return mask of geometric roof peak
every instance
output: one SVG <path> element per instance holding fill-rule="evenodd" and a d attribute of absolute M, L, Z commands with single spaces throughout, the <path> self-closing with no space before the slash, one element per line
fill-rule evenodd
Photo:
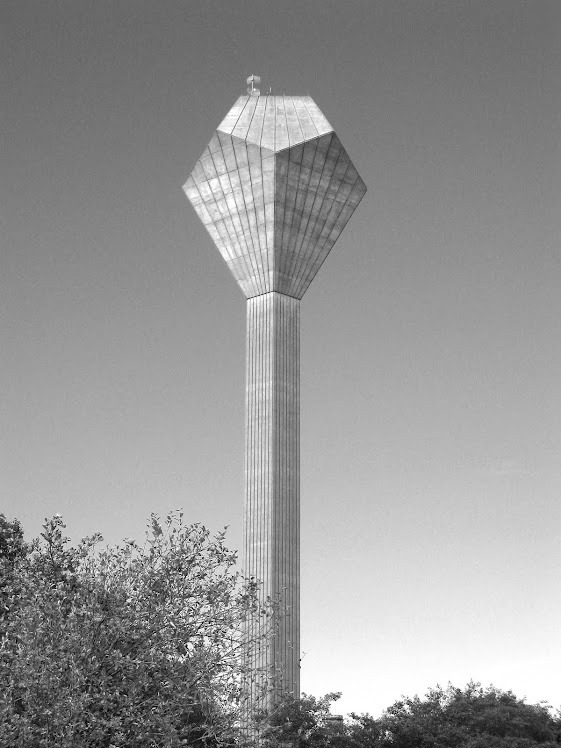
<path fill-rule="evenodd" d="M 330 133 L 333 129 L 312 98 L 308 96 L 244 95 L 239 98 L 217 129 L 219 132 L 243 139 L 249 143 L 277 152 L 314 138 Z"/>

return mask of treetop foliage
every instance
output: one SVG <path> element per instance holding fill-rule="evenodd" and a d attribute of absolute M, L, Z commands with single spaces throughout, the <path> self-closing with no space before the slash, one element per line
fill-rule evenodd
<path fill-rule="evenodd" d="M 380 746 L 392 745 L 398 748 L 406 748 L 414 746 L 425 746 L 432 748 L 527 748 L 538 745 L 548 748 L 554 748 L 560 735 L 559 720 L 554 718 L 545 704 L 529 705 L 509 691 L 502 691 L 492 686 L 484 688 L 478 683 L 471 682 L 463 689 L 450 685 L 445 689 L 438 686 L 429 690 L 424 700 L 417 696 L 400 700 L 386 710 L 379 723 L 384 735 Z"/>
<path fill-rule="evenodd" d="M 1 587 L 3 611 L 0 634 L 0 746 L 38 747 L 43 746 L 106 746 L 110 748 L 142 746 L 214 745 L 232 741 L 240 698 L 241 650 L 243 643 L 243 622 L 248 609 L 256 605 L 255 585 L 244 580 L 235 569 L 236 553 L 226 549 L 224 531 L 212 537 L 203 525 L 183 525 L 182 513 L 172 513 L 163 521 L 153 514 L 143 546 L 131 540 L 115 547 L 101 547 L 101 534 L 86 538 L 71 548 L 60 515 L 46 520 L 40 538 L 26 547 L 19 523 L 0 518 L 0 551 L 3 574 Z"/>
<path fill-rule="evenodd" d="M 351 714 L 345 721 L 334 720 L 329 711 L 341 694 L 334 693 L 318 698 L 304 694 L 300 700 L 287 700 L 268 713 L 259 714 L 252 729 L 240 729 L 247 710 L 244 700 L 244 622 L 249 611 L 267 619 L 272 609 L 260 609 L 255 581 L 244 579 L 236 569 L 236 553 L 226 548 L 224 531 L 213 536 L 200 524 L 184 525 L 182 512 L 173 512 L 163 520 L 152 514 L 143 545 L 129 539 L 114 547 L 104 547 L 99 533 L 84 539 L 75 547 L 70 546 L 61 516 L 46 519 L 40 538 L 26 544 L 20 523 L 0 515 L 0 748 L 169 748 L 210 746 L 280 748 L 555 748 L 561 744 L 561 719 L 544 703 L 530 705 L 510 692 L 472 682 L 464 688 L 435 686 L 423 697 L 402 697 L 379 716 Z"/>
<path fill-rule="evenodd" d="M 561 742 L 561 722 L 545 704 L 529 705 L 509 691 L 505 692 L 493 687 L 483 688 L 480 684 L 471 682 L 463 689 L 450 685 L 445 689 L 438 686 L 429 690 L 425 697 L 405 697 L 392 704 L 377 720 L 368 714 L 352 714 L 343 722 L 330 720 L 330 707 L 341 695 L 333 692 L 320 699 L 304 695 L 302 700 L 287 702 L 269 716 L 269 722 L 263 733 L 263 745 L 273 748 L 284 746 L 297 746 L 301 748 L 471 748 L 557 748 Z"/>

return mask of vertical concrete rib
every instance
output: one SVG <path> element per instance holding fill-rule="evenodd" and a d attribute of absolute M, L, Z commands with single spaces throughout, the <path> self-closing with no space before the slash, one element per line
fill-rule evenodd
<path fill-rule="evenodd" d="M 270 292 L 248 299 L 247 320 L 246 443 L 245 477 L 246 485 L 244 533 L 245 573 L 261 582 L 260 599 L 263 604 L 270 599 L 276 607 L 265 646 L 249 645 L 248 666 L 252 673 L 260 672 L 265 676 L 267 694 L 259 693 L 259 679 L 255 679 L 250 694 L 251 708 L 263 708 L 275 703 L 281 693 L 299 697 L 300 653 L 299 626 L 299 537 L 300 533 L 299 412 L 300 387 L 299 374 L 299 300 L 276 292 Z M 249 631 L 255 636 L 264 625 L 258 615 L 249 622 Z"/>

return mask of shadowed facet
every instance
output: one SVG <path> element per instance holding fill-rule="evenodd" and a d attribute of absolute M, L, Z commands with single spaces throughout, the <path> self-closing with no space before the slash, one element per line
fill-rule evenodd
<path fill-rule="evenodd" d="M 331 133 L 276 154 L 275 183 L 275 243 L 274 290 L 301 299 L 365 192 L 366 188 L 335 133 Z"/>

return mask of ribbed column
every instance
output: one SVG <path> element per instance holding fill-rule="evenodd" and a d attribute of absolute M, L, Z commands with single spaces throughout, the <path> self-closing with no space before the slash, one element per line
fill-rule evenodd
<path fill-rule="evenodd" d="M 250 643 L 263 630 L 264 622 L 256 616 L 249 623 L 249 669 L 254 679 L 249 692 L 251 709 L 270 707 L 285 693 L 299 698 L 300 680 L 300 499 L 299 444 L 300 395 L 299 360 L 300 335 L 299 300 L 275 291 L 248 299 L 247 318 L 246 440 L 244 533 L 245 573 L 261 582 L 260 597 L 262 603 L 269 599 L 277 606 L 265 644 L 259 647 Z M 258 687 L 263 684 L 263 675 L 269 694 L 264 696 Z"/>

